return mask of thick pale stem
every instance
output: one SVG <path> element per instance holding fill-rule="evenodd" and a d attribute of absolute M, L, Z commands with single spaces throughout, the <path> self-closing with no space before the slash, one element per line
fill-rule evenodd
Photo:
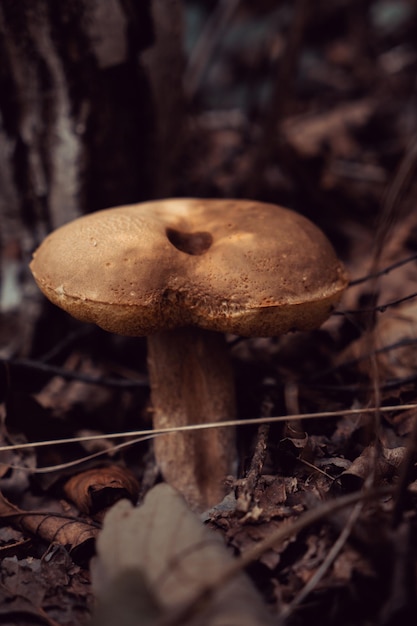
<path fill-rule="evenodd" d="M 234 383 L 228 351 L 223 335 L 195 328 L 184 328 L 152 335 L 148 339 L 148 361 L 155 428 L 160 428 L 221 421 L 234 418 L 236 413 Z M 225 494 L 224 479 L 232 473 L 236 461 L 234 428 L 214 428 L 209 430 L 169 434 L 155 438 L 154 443 L 155 455 L 161 471 L 166 481 L 179 490 L 194 509 L 203 510 L 219 502 Z"/>

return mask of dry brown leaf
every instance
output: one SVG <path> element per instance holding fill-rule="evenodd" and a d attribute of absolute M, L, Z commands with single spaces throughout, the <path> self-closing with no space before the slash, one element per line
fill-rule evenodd
<path fill-rule="evenodd" d="M 282 528 L 292 526 L 295 520 L 295 517 L 288 517 L 289 509 L 281 507 L 281 516 L 286 515 L 283 519 L 267 519 L 267 521 L 258 521 L 252 524 L 252 519 L 247 519 L 248 523 L 230 529 L 227 534 L 231 543 L 241 554 L 245 554 L 255 547 L 271 537 L 271 536 Z M 274 571 L 280 561 L 281 555 L 292 540 L 287 538 L 282 542 L 267 550 L 259 557 L 259 562 Z"/>
<path fill-rule="evenodd" d="M 417 302 L 411 302 L 403 305 L 387 316 L 381 316 L 378 320 L 375 330 L 376 344 L 376 348 L 380 350 L 387 348 L 387 350 L 379 353 L 377 356 L 378 362 L 382 371 L 386 378 L 398 378 L 411 376 L 416 374 L 417 368 L 416 346 L 417 342 Z"/>
<path fill-rule="evenodd" d="M 381 377 L 385 379 L 405 378 L 416 375 L 417 369 L 416 345 L 417 341 L 417 302 L 407 302 L 401 306 L 387 311 L 378 317 L 374 330 L 374 342 L 373 347 L 376 351 L 376 357 Z M 362 358 L 368 355 L 370 344 L 368 335 L 363 335 L 351 344 L 338 360 L 342 363 L 351 359 L 359 359 L 359 367 L 365 374 L 369 372 L 369 358 Z M 408 293 L 412 293 L 413 288 L 408 285 Z M 407 295 L 407 286 L 405 286 L 403 295 Z M 383 298 L 389 300 L 389 295 Z"/>
<path fill-rule="evenodd" d="M 85 626 L 89 611 L 89 607 L 93 599 L 88 582 L 88 574 L 86 570 L 74 565 L 68 553 L 61 546 L 54 546 L 40 559 L 32 557 L 22 559 L 12 558 L 6 558 L 2 559 L 0 594 L 0 623 L 9 625 L 30 626 L 38 625 L 51 626 Z"/>
<path fill-rule="evenodd" d="M 355 488 L 360 487 L 373 470 L 374 471 L 376 483 L 380 484 L 383 480 L 387 480 L 397 473 L 400 466 L 405 456 L 406 448 L 401 446 L 391 449 L 382 447 L 379 451 L 373 446 L 368 446 L 352 463 L 350 467 L 342 473 L 339 477 L 345 487 L 350 488 Z"/>
<path fill-rule="evenodd" d="M 5 558 L 14 556 L 18 557 L 27 553 L 27 551 L 31 544 L 31 539 L 27 537 L 23 537 L 22 533 L 18 530 L 8 527 L 3 527 L 0 532 L 0 559 L 2 562 Z"/>
<path fill-rule="evenodd" d="M 362 127 L 373 113 L 376 104 L 367 98 L 350 103 L 344 103 L 330 112 L 306 116 L 298 116 L 287 118 L 283 124 L 283 132 L 288 142 L 301 154 L 307 156 L 315 156 L 321 149 L 322 145 L 326 142 L 333 146 L 336 155 L 348 156 L 357 149 L 350 129 Z"/>
<path fill-rule="evenodd" d="M 58 375 L 52 377 L 48 383 L 35 396 L 38 402 L 44 407 L 53 410 L 55 415 L 60 415 L 64 416 L 73 409 L 74 406 L 82 406 L 85 413 L 90 413 L 96 410 L 103 411 L 103 407 L 109 407 L 112 402 L 112 398 L 113 390 L 109 387 L 104 386 L 99 384 L 93 385 L 77 380 L 66 380 Z M 80 353 L 76 352 L 72 352 L 65 362 L 63 368 L 68 371 L 98 379 L 106 377 L 107 372 L 100 369 L 95 365 L 91 359 Z"/>
<path fill-rule="evenodd" d="M 343 580 L 347 582 L 351 581 L 356 573 L 359 572 L 364 576 L 370 577 L 375 576 L 375 572 L 373 571 L 370 559 L 368 559 L 351 545 L 346 543 L 343 550 L 334 561 L 332 571 L 332 575 L 338 582 Z"/>
<path fill-rule="evenodd" d="M 90 558 L 93 552 L 95 538 L 98 533 L 98 528 L 86 522 L 63 515 L 61 516 L 43 511 L 24 511 L 11 503 L 0 493 L 0 524 L 8 523 L 15 528 L 20 529 L 23 533 L 38 536 L 45 542 L 59 544 L 67 548 L 74 560 L 78 562 L 85 562 Z"/>
<path fill-rule="evenodd" d="M 133 474 L 126 468 L 115 465 L 109 465 L 90 469 L 79 473 L 73 476 L 65 483 L 64 488 L 65 495 L 73 502 L 75 503 L 81 512 L 94 515 L 114 504 L 117 501 L 123 498 L 127 498 L 133 502 L 137 501 L 139 490 L 139 486 L 137 481 Z"/>
<path fill-rule="evenodd" d="M 93 585 L 99 599 L 99 606 L 104 607 L 115 582 L 119 587 L 123 575 L 127 584 L 135 591 L 128 595 L 124 584 L 119 598 L 112 598 L 112 608 L 122 600 L 125 612 L 127 603 L 132 609 L 127 624 L 140 622 L 137 612 L 138 597 L 143 595 L 146 588 L 150 589 L 145 602 L 147 621 L 142 623 L 156 624 L 151 614 L 158 614 L 157 606 L 161 608 L 164 624 L 174 624 L 170 617 L 192 602 L 201 591 L 218 580 L 222 572 L 233 560 L 219 536 L 208 530 L 188 508 L 181 496 L 166 484 L 160 484 L 148 493 L 142 506 L 135 509 L 128 501 L 120 501 L 106 516 L 103 530 L 97 542 L 98 556 L 93 563 Z M 218 626 L 226 624 L 238 624 L 242 626 L 251 626 L 272 624 L 271 617 L 257 592 L 245 574 L 241 573 L 227 585 L 222 586 L 211 600 L 195 607 L 188 623 L 195 626 Z M 115 623 L 105 619 L 112 611 L 106 612 L 99 608 L 101 626 L 108 626 Z M 132 585 L 132 579 L 137 579 L 137 585 Z"/>

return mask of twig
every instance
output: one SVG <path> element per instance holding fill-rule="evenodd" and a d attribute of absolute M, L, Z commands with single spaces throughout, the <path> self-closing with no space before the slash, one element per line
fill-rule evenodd
<path fill-rule="evenodd" d="M 205 27 L 196 44 L 192 52 L 187 66 L 184 73 L 183 85 L 185 94 L 190 100 L 195 96 L 204 77 L 207 68 L 216 48 L 221 40 L 233 16 L 239 5 L 240 0 L 219 0 L 217 5 L 207 21 Z"/>
<path fill-rule="evenodd" d="M 410 185 L 417 167 L 417 134 L 410 139 L 408 147 L 393 179 L 386 192 L 383 206 L 382 215 L 380 219 L 375 239 L 375 265 L 377 266 L 392 227 L 397 223 L 402 216 L 403 211 L 400 211 L 400 204 Z"/>
<path fill-rule="evenodd" d="M 341 369 L 355 365 L 360 362 L 369 359 L 370 353 L 366 353 L 338 364 L 318 372 L 307 381 L 303 380 L 302 383 L 305 384 L 327 376 Z M 372 354 L 380 354 L 412 345 L 417 344 L 417 338 L 405 338 L 395 342 L 381 347 L 374 350 Z M 415 379 L 411 376 L 411 380 Z"/>
<path fill-rule="evenodd" d="M 347 310 L 337 310 L 332 312 L 332 315 L 351 315 L 367 313 L 375 313 L 377 312 L 384 313 L 388 308 L 396 306 L 414 298 L 417 297 L 417 292 L 413 293 L 396 300 L 379 305 L 375 305 L 371 307 L 363 309 Z M 373 350 L 371 354 L 375 354 Z"/>
<path fill-rule="evenodd" d="M 372 390 L 374 385 L 362 383 L 342 384 L 319 384 L 306 381 L 308 382 L 300 382 L 300 385 L 309 388 L 315 387 L 314 389 L 325 391 L 344 391 L 353 393 L 357 393 L 358 390 L 365 391 Z M 380 390 L 386 390 L 395 389 L 402 386 L 415 382 L 417 378 L 417 374 L 394 379 L 387 379 L 384 383 L 380 383 Z"/>
<path fill-rule="evenodd" d="M 146 387 L 149 385 L 147 377 L 144 376 L 141 380 L 130 380 L 89 375 L 69 370 L 65 368 L 44 363 L 40 361 L 27 359 L 0 358 L 0 362 L 7 367 L 19 368 L 33 370 L 61 377 L 66 380 L 76 380 L 88 384 L 127 389 L 131 388 Z"/>
<path fill-rule="evenodd" d="M 270 424 L 264 423 L 259 426 L 257 432 L 256 443 L 250 466 L 242 485 L 238 490 L 238 494 L 236 504 L 236 509 L 243 513 L 247 513 L 251 504 L 254 499 L 255 490 L 260 478 L 261 472 L 264 465 L 267 451 L 267 445 L 270 428 Z M 261 417 L 269 417 L 271 413 L 273 405 L 268 395 L 262 404 L 261 413 Z"/>
<path fill-rule="evenodd" d="M 48 352 L 41 356 L 38 360 L 44 362 L 50 361 L 61 353 L 74 343 L 79 340 L 87 336 L 93 332 L 94 328 L 90 325 L 83 325 L 67 335 L 59 342 L 51 348 Z"/>
<path fill-rule="evenodd" d="M 286 606 L 279 616 L 279 623 L 283 623 L 287 619 L 297 606 L 299 606 L 314 589 L 326 573 L 333 563 L 343 548 L 365 504 L 361 501 L 356 504 L 349 517 L 346 524 L 343 529 L 338 538 L 325 558 L 319 567 L 300 592 L 293 600 L 290 604 Z"/>
<path fill-rule="evenodd" d="M 412 409 L 417 409 L 417 403 L 409 403 L 411 404 L 393 405 L 378 407 L 365 407 L 357 409 L 345 409 L 330 411 L 308 413 L 293 415 L 250 418 L 243 420 L 227 420 L 219 422 L 187 425 L 167 428 L 139 430 L 134 431 L 110 433 L 69 438 L 25 443 L 21 444 L 13 444 L 0 446 L 0 452 L 10 450 L 14 450 L 80 442 L 99 440 L 104 438 L 111 439 L 116 438 L 146 436 L 198 430 L 202 430 L 214 428 L 223 428 L 233 426 L 244 427 L 242 426 L 266 423 L 278 423 L 293 420 L 300 420 L 337 417 L 348 415 L 358 415 L 370 413 L 371 414 L 377 411 L 383 412 L 404 411 Z"/>
<path fill-rule="evenodd" d="M 349 287 L 357 285 L 381 276 L 389 274 L 392 271 L 404 265 L 413 261 L 417 260 L 417 254 L 401 260 L 392 264 L 377 272 L 369 274 L 365 276 L 353 280 L 349 282 Z"/>
<path fill-rule="evenodd" d="M 392 515 L 392 527 L 397 528 L 401 521 L 404 509 L 408 484 L 410 479 L 410 476 L 414 469 L 417 457 L 417 413 L 414 417 L 414 421 L 412 431 L 407 443 L 406 455 L 402 464 L 400 474 L 396 488 L 394 500 L 394 505 Z"/>

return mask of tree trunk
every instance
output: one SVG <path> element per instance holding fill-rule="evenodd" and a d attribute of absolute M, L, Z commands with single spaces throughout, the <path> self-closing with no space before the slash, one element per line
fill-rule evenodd
<path fill-rule="evenodd" d="M 0 339 L 2 350 L 27 352 L 32 344 L 31 330 L 39 316 L 39 300 L 32 281 L 25 269 L 31 253 L 48 231 L 84 213 L 111 206 L 139 201 L 172 193 L 170 170 L 176 156 L 181 124 L 181 17 L 180 0 L 20 0 L 0 0 L 0 232 L 2 252 L 1 326 Z M 20 338 L 15 346 L 10 343 L 11 334 Z M 169 88 L 168 76 L 175 89 Z M 23 270 L 24 280 L 19 274 L 19 268 Z"/>

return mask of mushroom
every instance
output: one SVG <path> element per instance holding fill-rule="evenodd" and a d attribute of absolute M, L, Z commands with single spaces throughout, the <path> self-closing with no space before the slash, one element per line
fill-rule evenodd
<path fill-rule="evenodd" d="M 303 216 L 279 206 L 247 200 L 191 199 L 162 200 L 108 209 L 84 216 L 59 228 L 48 236 L 34 254 L 30 268 L 40 289 L 54 303 L 82 321 L 93 322 L 108 331 L 125 336 L 148 336 L 148 360 L 154 428 L 161 428 L 220 421 L 235 418 L 235 392 L 225 333 L 243 336 L 277 336 L 292 330 L 309 330 L 319 327 L 329 315 L 347 285 L 347 276 L 331 245 L 321 231 Z M 235 470 L 234 433 L 229 427 L 163 435 L 155 439 L 155 455 L 163 477 L 182 492 L 192 507 L 201 510 L 218 502 L 225 493 L 224 478 Z"/>

